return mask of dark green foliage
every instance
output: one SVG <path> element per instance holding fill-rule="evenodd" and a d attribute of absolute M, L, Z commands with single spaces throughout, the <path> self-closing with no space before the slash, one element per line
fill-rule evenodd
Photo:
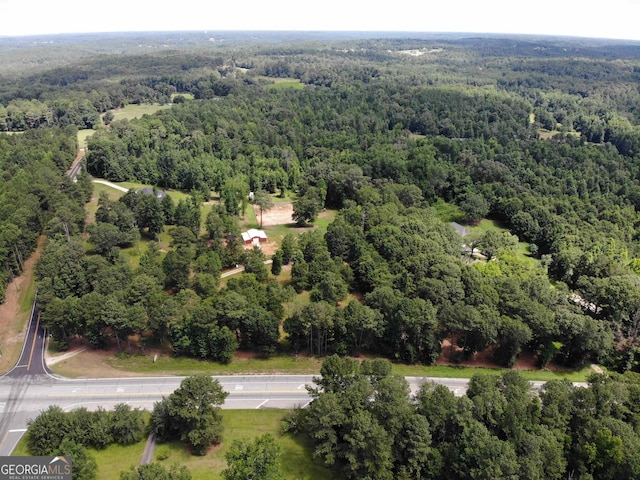
<path fill-rule="evenodd" d="M 84 445 L 75 442 L 67 438 L 65 438 L 57 449 L 51 454 L 71 457 L 72 469 L 73 478 L 79 480 L 91 480 L 95 478 L 97 473 L 97 464 L 95 460 Z"/>
<path fill-rule="evenodd" d="M 169 336 L 172 343 L 173 351 L 178 355 L 187 355 L 214 360 L 223 363 L 229 363 L 232 359 L 238 344 L 235 336 L 227 326 L 219 326 L 213 323 L 201 323 L 192 315 L 187 315 L 182 321 L 171 326 Z"/>
<path fill-rule="evenodd" d="M 268 272 L 264 263 L 266 258 L 260 247 L 254 246 L 250 251 L 246 253 L 244 262 L 245 268 L 245 273 L 254 274 L 256 278 L 259 282 L 263 282 L 267 280 L 268 276 Z"/>
<path fill-rule="evenodd" d="M 281 249 L 278 249 L 274 254 L 272 258 L 272 260 L 271 271 L 272 275 L 277 276 L 282 272 L 283 260 L 283 253 Z"/>
<path fill-rule="evenodd" d="M 150 464 L 140 465 L 136 467 L 131 466 L 129 470 L 120 472 L 120 480 L 191 480 L 192 477 L 190 472 L 183 464 L 182 466 L 174 465 L 168 468 L 158 463 L 148 463 Z"/>
<path fill-rule="evenodd" d="M 102 449 L 114 442 L 113 430 L 112 413 L 100 408 L 96 411 L 89 411 L 85 408 L 79 408 L 67 413 L 69 424 L 69 432 L 68 437 L 73 439 L 74 442 L 81 445 L 88 446 L 98 449 Z"/>
<path fill-rule="evenodd" d="M 151 420 L 151 427 L 161 441 L 176 438 L 190 445 L 192 453 L 196 455 L 204 455 L 211 445 L 221 443 L 223 428 L 219 410 L 228 394 L 223 390 L 218 381 L 204 374 L 198 374 L 184 379 L 178 389 L 173 392 L 170 396 L 155 404 Z"/>
<path fill-rule="evenodd" d="M 425 478 L 435 479 L 462 478 L 491 478 L 559 479 L 574 475 L 578 478 L 635 478 L 639 463 L 637 451 L 638 436 L 624 419 L 638 409 L 632 398 L 637 385 L 621 377 L 614 378 L 601 375 L 592 377 L 589 388 L 577 388 L 568 382 L 551 381 L 536 395 L 529 383 L 513 370 L 500 375 L 476 375 L 471 379 L 466 396 L 456 397 L 447 387 L 424 383 L 411 401 L 405 380 L 391 374 L 381 360 L 359 362 L 331 355 L 322 364 L 320 377 L 313 379 L 318 388 L 309 388 L 314 398 L 307 409 L 294 411 L 287 415 L 286 431 L 301 432 L 312 442 L 314 456 L 333 469 L 340 478 Z"/>
<path fill-rule="evenodd" d="M 69 422 L 67 417 L 63 410 L 57 405 L 52 405 L 48 409 L 41 413 L 34 419 L 29 422 L 29 427 L 27 439 L 27 445 L 31 454 L 38 456 L 47 455 L 57 449 L 67 434 L 69 427 Z"/>
<path fill-rule="evenodd" d="M 321 191 L 315 187 L 309 187 L 304 195 L 299 197 L 294 200 L 293 205 L 294 212 L 292 218 L 298 226 L 305 226 L 309 222 L 313 222 L 316 218 L 318 214 L 324 206 Z"/>
<path fill-rule="evenodd" d="M 74 477 L 90 479 L 95 477 L 96 471 L 96 463 L 92 456 L 87 452 L 87 448 L 102 449 L 113 443 L 128 445 L 139 442 L 144 438 L 146 427 L 143 417 L 143 412 L 138 409 L 133 409 L 125 404 L 117 404 L 112 411 L 107 411 L 101 408 L 95 411 L 89 411 L 85 408 L 77 408 L 66 413 L 59 407 L 54 405 L 42 412 L 34 419 L 30 421 L 27 433 L 27 445 L 31 455 L 72 455 Z"/>
<path fill-rule="evenodd" d="M 138 409 L 132 409 L 128 404 L 116 404 L 111 415 L 111 431 L 113 438 L 118 444 L 125 445 L 130 445 L 139 442 L 144 438 L 145 428 L 145 423 L 143 417 L 143 412 Z"/>
<path fill-rule="evenodd" d="M 280 453 L 280 449 L 278 445 L 270 434 L 266 434 L 255 438 L 252 442 L 237 440 L 234 441 L 230 448 L 225 454 L 225 459 L 228 465 L 226 469 L 222 471 L 222 477 L 226 480 L 245 480 L 255 478 L 265 480 L 280 480 L 284 478 L 281 470 L 279 458 Z"/>

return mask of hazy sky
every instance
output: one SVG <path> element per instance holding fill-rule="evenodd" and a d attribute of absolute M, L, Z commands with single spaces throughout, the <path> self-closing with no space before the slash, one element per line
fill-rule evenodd
<path fill-rule="evenodd" d="M 545 0 L 529 1 L 507 0 L 401 0 L 382 2 L 374 0 L 318 0 L 314 2 L 294 0 L 184 0 L 171 2 L 154 0 L 109 0 L 101 2 L 88 2 L 84 0 L 0 0 L 0 36 L 85 32 L 189 30 L 349 30 L 372 31 L 469 32 L 551 34 L 574 36 L 631 39 L 640 40 L 640 0 Z"/>

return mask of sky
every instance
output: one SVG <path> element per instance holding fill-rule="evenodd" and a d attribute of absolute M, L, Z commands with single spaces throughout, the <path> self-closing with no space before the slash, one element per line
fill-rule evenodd
<path fill-rule="evenodd" d="M 382 2 L 374 0 L 318 0 L 311 2 L 296 0 L 183 0 L 170 2 L 154 0 L 111 0 L 100 2 L 88 2 L 84 0 L 0 0 L 0 36 L 11 36 L 68 33 L 133 31 L 155 31 L 284 30 L 317 31 L 382 31 L 512 33 L 553 35 L 640 40 L 640 0 L 541 0 L 526 2 L 515 0 L 402 0 Z"/>

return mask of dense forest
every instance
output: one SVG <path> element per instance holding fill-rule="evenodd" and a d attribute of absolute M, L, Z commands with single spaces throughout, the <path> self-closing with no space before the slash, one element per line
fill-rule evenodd
<path fill-rule="evenodd" d="M 47 69 L 9 63 L 0 98 L 0 128 L 25 133 L 3 137 L 2 284 L 18 273 L 39 232 L 49 237 L 37 269 L 43 318 L 62 346 L 74 335 L 86 336 L 94 347 L 127 343 L 132 333 L 159 342 L 169 340 L 175 353 L 230 362 L 235 348 L 255 349 L 266 355 L 280 349 L 279 328 L 285 329 L 290 350 L 316 354 L 373 352 L 403 362 L 434 362 L 445 338 L 460 347 L 450 359 L 463 359 L 491 347 L 498 362 L 512 366 L 523 347 L 537 354 L 540 366 L 552 361 L 572 366 L 594 359 L 622 371 L 635 368 L 640 307 L 640 255 L 636 233 L 640 195 L 638 161 L 640 146 L 637 46 L 547 39 L 363 38 L 298 42 L 204 42 L 195 36 L 169 50 L 143 54 L 120 38 L 112 48 L 129 48 L 130 54 L 117 58 L 107 51 L 91 55 L 92 43 Z M 289 286 L 268 275 L 261 250 L 244 251 L 238 239 L 249 192 L 294 197 L 294 218 L 303 226 L 325 208 L 339 210 L 324 236 L 314 232 L 287 235 L 275 256 L 277 265 L 292 265 Z M 115 202 L 101 195 L 95 223 L 85 227 L 82 206 L 91 191 L 86 176 L 74 185 L 61 175 L 75 152 L 74 128 L 97 127 L 88 143 L 87 168 L 91 175 L 115 181 L 130 180 L 191 193 L 179 203 L 131 192 Z M 471 225 L 488 216 L 511 230 L 464 240 L 490 261 L 471 262 L 461 251 L 462 240 L 433 206 L 455 205 L 459 220 Z M 110 121 L 108 112 L 127 103 L 172 102 L 173 107 L 137 120 Z M 136 245 L 141 238 L 150 242 L 135 267 L 120 256 L 120 249 Z M 294 294 L 310 290 L 312 302 L 286 316 L 283 306 Z M 242 263 L 246 274 L 218 288 L 220 270 Z M 518 240 L 528 242 L 532 264 L 513 251 Z M 173 238 L 168 252 L 160 250 L 156 241 L 165 228 Z M 200 218 L 201 201 L 220 198 L 203 223 Z M 299 88 L 277 88 L 279 78 L 298 82 Z M 340 304 L 350 291 L 359 298 Z"/>
<path fill-rule="evenodd" d="M 554 380 L 547 383 L 539 394 L 532 393 L 530 384 L 513 370 L 499 376 L 480 374 L 472 376 L 466 396 L 457 397 L 445 386 L 426 383 L 411 397 L 405 378 L 391 374 L 391 364 L 378 360 L 358 362 L 352 359 L 333 356 L 325 360 L 315 386 L 309 388 L 314 398 L 309 407 L 289 412 L 282 426 L 286 431 L 303 435 L 313 444 L 315 457 L 334 470 L 336 478 L 347 479 L 532 479 L 631 479 L 640 476 L 637 427 L 638 409 L 638 383 L 627 378 L 598 375 L 593 377 L 588 388 L 578 388 L 566 381 Z"/>
<path fill-rule="evenodd" d="M 637 385 L 631 372 L 640 370 L 640 90 L 640 45 L 577 39 L 427 36 L 403 37 L 256 35 L 151 34 L 107 37 L 62 37 L 29 46 L 17 40 L 0 40 L 0 210 L 0 292 L 16 276 L 43 233 L 47 240 L 36 269 L 41 317 L 60 349 L 84 337 L 92 347 L 143 352 L 149 346 L 170 348 L 173 354 L 229 363 L 239 348 L 267 356 L 279 352 L 327 357 L 310 409 L 290 414 L 288 430 L 307 436 L 319 458 L 342 478 L 636 478 L 640 473 L 637 458 Z M 441 354 L 454 363 L 487 351 L 498 364 L 512 367 L 524 350 L 542 367 L 552 363 L 572 367 L 595 361 L 626 375 L 594 377 L 588 390 L 552 381 L 538 397 L 517 374 L 474 378 L 464 398 L 426 384 L 413 399 L 383 361 L 357 363 L 342 356 L 366 354 L 406 363 L 432 364 Z M 250 201 L 267 211 L 276 199 L 293 203 L 293 217 L 270 259 L 260 248 L 244 248 L 239 232 Z M 91 223 L 84 207 L 93 194 L 90 175 L 114 181 L 132 181 L 156 187 L 151 195 L 130 191 L 117 199 L 101 192 Z M 65 173 L 78 150 L 77 130 L 93 128 L 87 144 L 86 169 L 74 182 Z M 172 106 L 135 120 L 115 120 L 113 111 L 126 105 L 151 103 Z M 473 227 L 486 218 L 503 228 L 460 235 L 451 221 Z M 336 216 L 325 229 L 313 228 L 319 213 L 329 210 Z M 242 264 L 245 273 L 220 281 L 221 271 Z M 178 201 L 157 192 L 170 189 L 184 192 Z"/>

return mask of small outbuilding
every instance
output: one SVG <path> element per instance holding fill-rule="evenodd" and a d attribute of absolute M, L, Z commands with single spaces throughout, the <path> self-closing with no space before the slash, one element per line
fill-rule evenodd
<path fill-rule="evenodd" d="M 262 230 L 254 229 L 250 229 L 247 231 L 242 233 L 243 242 L 247 245 L 267 242 L 268 239 L 266 233 Z"/>
<path fill-rule="evenodd" d="M 167 192 L 163 190 L 159 190 L 152 188 L 147 187 L 137 191 L 138 194 L 154 195 L 159 199 L 161 199 L 166 196 Z"/>

